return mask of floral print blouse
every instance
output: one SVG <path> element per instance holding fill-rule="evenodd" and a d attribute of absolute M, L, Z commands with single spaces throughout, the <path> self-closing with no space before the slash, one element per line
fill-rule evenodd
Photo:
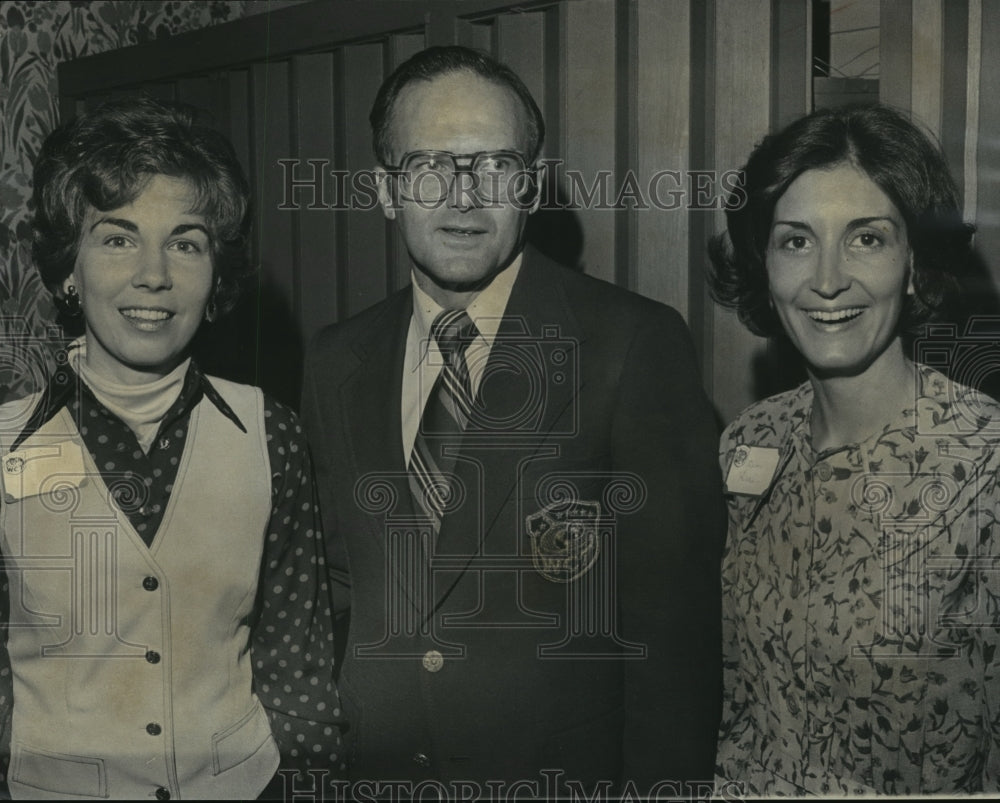
<path fill-rule="evenodd" d="M 1000 788 L 1000 649 L 1000 404 L 924 366 L 918 366 L 914 404 L 867 441 L 818 453 L 811 447 L 810 424 L 813 394 L 809 383 L 749 407 L 723 433 L 720 458 L 724 475 L 755 446 L 778 450 L 772 481 L 758 496 L 728 494 L 730 524 L 723 569 L 725 696 L 717 765 L 718 782 L 738 783 L 746 794 L 773 795 L 909 794 L 995 792 Z"/>

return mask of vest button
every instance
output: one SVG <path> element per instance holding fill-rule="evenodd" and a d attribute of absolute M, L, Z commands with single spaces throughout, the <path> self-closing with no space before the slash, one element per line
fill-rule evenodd
<path fill-rule="evenodd" d="M 422 658 L 422 665 L 425 670 L 432 673 L 436 673 L 443 667 L 444 659 L 441 653 L 436 650 L 428 650 Z"/>
<path fill-rule="evenodd" d="M 156 577 L 152 576 L 148 576 L 143 579 L 142 584 L 144 589 L 151 592 L 157 590 L 159 583 Z"/>
<path fill-rule="evenodd" d="M 151 735 L 155 736 L 161 734 L 162 730 L 161 726 L 158 723 L 153 722 L 146 724 L 146 731 Z"/>
<path fill-rule="evenodd" d="M 171 796 L 169 790 L 162 787 L 158 787 L 155 791 L 155 795 L 156 799 L 164 801 L 170 800 Z"/>
<path fill-rule="evenodd" d="M 421 752 L 415 753 L 412 759 L 414 763 L 422 767 L 429 767 L 431 763 L 429 757 L 425 754 Z"/>
<path fill-rule="evenodd" d="M 146 652 L 145 657 L 147 661 L 152 664 L 155 664 L 159 662 L 161 658 L 160 653 L 151 650 Z"/>

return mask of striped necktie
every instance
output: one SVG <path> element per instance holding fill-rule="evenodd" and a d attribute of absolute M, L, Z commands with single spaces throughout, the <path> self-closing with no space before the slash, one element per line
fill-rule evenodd
<path fill-rule="evenodd" d="M 468 346 L 477 334 L 475 325 L 464 310 L 446 310 L 437 316 L 431 326 L 431 332 L 443 357 L 443 365 L 426 403 L 412 450 L 408 467 L 410 489 L 418 508 L 432 520 L 435 533 L 440 527 L 440 521 L 452 498 L 453 489 L 448 476 L 456 463 L 454 455 L 446 454 L 446 447 L 457 448 L 472 411 L 474 399 L 465 353 Z"/>

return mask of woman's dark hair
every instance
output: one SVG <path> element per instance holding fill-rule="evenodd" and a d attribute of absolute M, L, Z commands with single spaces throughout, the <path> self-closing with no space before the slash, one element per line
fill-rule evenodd
<path fill-rule="evenodd" d="M 713 297 L 719 304 L 736 310 L 741 321 L 755 334 L 770 336 L 782 334 L 781 322 L 771 307 L 766 270 L 766 255 L 776 204 L 794 180 L 807 170 L 831 168 L 844 162 L 859 168 L 887 195 L 901 213 L 912 253 L 914 295 L 907 296 L 900 322 L 900 333 L 914 334 L 922 324 L 942 315 L 959 294 L 959 282 L 970 264 L 973 227 L 962 221 L 956 187 L 938 147 L 913 123 L 896 110 L 882 105 L 857 105 L 817 111 L 762 139 L 751 155 L 726 203 L 727 232 L 714 237 L 708 246 L 712 267 L 708 282 Z"/>
<path fill-rule="evenodd" d="M 394 107 L 401 92 L 409 83 L 420 80 L 428 81 L 448 73 L 469 71 L 488 81 L 510 89 L 519 100 L 524 110 L 525 140 L 526 155 L 529 164 L 537 158 L 544 140 L 544 121 L 540 110 L 525 84 L 510 68 L 485 53 L 462 46 L 432 46 L 417 53 L 404 62 L 383 82 L 374 101 L 369 117 L 373 133 L 373 146 L 376 157 L 382 165 L 391 165 L 391 138 L 390 133 Z M 473 105 L 477 99 L 469 97 L 468 102 Z"/>
<path fill-rule="evenodd" d="M 34 167 L 33 257 L 42 279 L 61 306 L 63 281 L 73 272 L 88 206 L 103 212 L 134 202 L 154 175 L 163 175 L 187 180 L 195 191 L 192 212 L 204 216 L 208 230 L 215 283 L 213 300 L 220 314 L 235 307 L 242 281 L 253 272 L 248 259 L 251 222 L 249 185 L 228 138 L 199 121 L 197 110 L 189 106 L 143 97 L 109 101 L 57 128 L 45 139 Z"/>

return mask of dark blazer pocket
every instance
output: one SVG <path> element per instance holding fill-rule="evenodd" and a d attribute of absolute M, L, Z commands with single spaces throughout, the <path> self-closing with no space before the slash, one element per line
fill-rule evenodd
<path fill-rule="evenodd" d="M 212 744 L 213 774 L 218 775 L 231 769 L 251 758 L 272 738 L 268 717 L 261 704 L 257 702 L 238 722 L 228 728 L 213 735 Z"/>
<path fill-rule="evenodd" d="M 579 724 L 551 735 L 545 744 L 544 754 L 551 767 L 562 769 L 565 773 L 565 781 L 578 781 L 584 785 L 605 779 L 617 782 L 622 770 L 621 757 L 622 734 L 624 723 L 624 711 L 619 707 Z"/>
<path fill-rule="evenodd" d="M 49 792 L 84 797 L 104 798 L 108 796 L 106 772 L 103 759 L 49 752 L 24 746 L 15 748 L 9 782 Z"/>

